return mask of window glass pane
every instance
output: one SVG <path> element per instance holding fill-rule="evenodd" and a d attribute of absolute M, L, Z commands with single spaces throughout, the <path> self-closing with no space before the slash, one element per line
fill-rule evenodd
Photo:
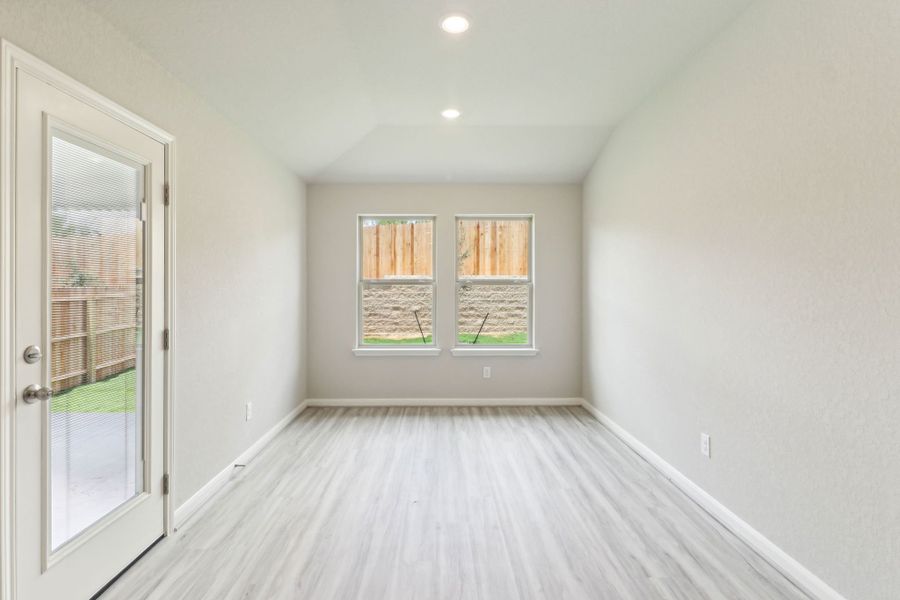
<path fill-rule="evenodd" d="M 457 340 L 459 344 L 510 345 L 528 344 L 530 285 L 474 284 L 472 285 L 459 285 L 457 302 L 458 314 Z"/>
<path fill-rule="evenodd" d="M 531 226 L 531 219 L 464 219 L 457 219 L 457 273 L 459 279 L 490 278 L 514 278 L 527 279 L 529 275 L 529 249 Z"/>
<path fill-rule="evenodd" d="M 432 322 L 434 288 L 432 284 L 364 285 L 362 292 L 362 310 L 363 344 L 377 344 L 432 345 L 433 323 Z"/>
<path fill-rule="evenodd" d="M 368 280 L 388 280 L 410 278 L 431 278 L 433 273 L 433 236 L 434 224 L 433 219 L 395 218 L 386 217 L 372 218 L 361 218 L 362 235 L 361 252 L 362 278 Z"/>
<path fill-rule="evenodd" d="M 51 366 L 53 394 L 50 406 L 50 459 L 51 547 L 55 549 L 143 490 L 141 409 L 142 401 L 142 340 L 144 223 L 139 219 L 143 170 L 54 135 L 51 148 L 51 283 L 50 298 L 52 321 Z"/>

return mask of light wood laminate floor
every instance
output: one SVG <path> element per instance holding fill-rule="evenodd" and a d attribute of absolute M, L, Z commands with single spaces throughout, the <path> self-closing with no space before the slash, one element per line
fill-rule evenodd
<path fill-rule="evenodd" d="M 247 467 L 239 471 L 225 490 L 174 536 L 163 540 L 103 595 L 102 600 L 357 599 L 376 600 L 505 599 L 703 599 L 752 600 L 808 598 L 797 588 L 683 495 L 581 408 L 308 408 Z"/>

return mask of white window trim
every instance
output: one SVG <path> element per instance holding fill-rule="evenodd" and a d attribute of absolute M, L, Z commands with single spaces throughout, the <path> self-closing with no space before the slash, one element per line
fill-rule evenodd
<path fill-rule="evenodd" d="M 506 356 L 529 357 L 539 355 L 539 350 L 536 343 L 535 333 L 535 216 L 532 212 L 524 214 L 458 214 L 454 216 L 453 225 L 454 232 L 452 238 L 452 266 L 455 283 L 454 292 L 454 313 L 453 336 L 454 344 L 450 351 L 454 357 L 477 356 L 477 357 Z M 459 344 L 459 288 L 463 285 L 480 285 L 526 285 L 529 289 L 528 344 L 512 345 L 489 345 Z M 529 251 L 529 272 L 527 278 L 478 278 L 460 279 L 458 271 L 458 221 L 463 220 L 526 220 L 530 220 Z"/>
<path fill-rule="evenodd" d="M 361 213 L 356 215 L 355 225 L 356 230 L 356 312 L 355 340 L 352 349 L 354 355 L 360 357 L 439 356 L 442 350 L 438 345 L 437 309 L 438 273 L 436 257 L 437 223 L 437 216 L 432 214 L 374 213 Z M 394 281 L 362 279 L 362 219 L 429 219 L 433 222 L 432 255 L 432 278 L 412 278 Z M 362 293 L 365 285 L 399 285 L 397 284 L 424 285 L 430 284 L 432 288 L 432 340 L 430 344 L 416 345 L 391 344 L 367 345 L 363 343 Z"/>

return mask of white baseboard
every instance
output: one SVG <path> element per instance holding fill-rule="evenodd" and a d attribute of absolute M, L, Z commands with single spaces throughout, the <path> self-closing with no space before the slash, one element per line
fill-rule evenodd
<path fill-rule="evenodd" d="M 513 406 L 583 406 L 583 398 L 360 398 L 344 399 L 324 398 L 306 400 L 309 407 L 450 407 L 490 407 Z"/>
<path fill-rule="evenodd" d="M 846 600 L 843 596 L 726 507 L 599 410 L 585 400 L 581 405 L 610 431 L 676 486 L 692 500 L 805 592 L 820 600 Z"/>
<path fill-rule="evenodd" d="M 182 527 L 186 521 L 200 510 L 210 499 L 228 483 L 235 470 L 235 465 L 246 465 L 279 433 L 293 421 L 308 405 L 305 401 L 292 410 L 269 430 L 248 448 L 232 461 L 192 496 L 175 510 L 175 529 Z"/>

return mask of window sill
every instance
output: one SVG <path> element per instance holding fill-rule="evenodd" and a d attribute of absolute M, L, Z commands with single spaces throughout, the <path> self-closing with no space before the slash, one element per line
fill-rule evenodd
<path fill-rule="evenodd" d="M 515 356 L 535 356 L 539 354 L 538 348 L 524 347 L 513 347 L 509 348 L 495 347 L 471 348 L 473 347 L 455 347 L 450 349 L 452 356 L 473 356 L 486 357 Z"/>
<path fill-rule="evenodd" d="M 439 356 L 442 349 L 434 347 L 413 348 L 403 347 L 384 347 L 372 348 L 366 347 L 364 348 L 354 348 L 352 351 L 355 356 L 364 357 L 399 357 L 422 356 Z"/>

